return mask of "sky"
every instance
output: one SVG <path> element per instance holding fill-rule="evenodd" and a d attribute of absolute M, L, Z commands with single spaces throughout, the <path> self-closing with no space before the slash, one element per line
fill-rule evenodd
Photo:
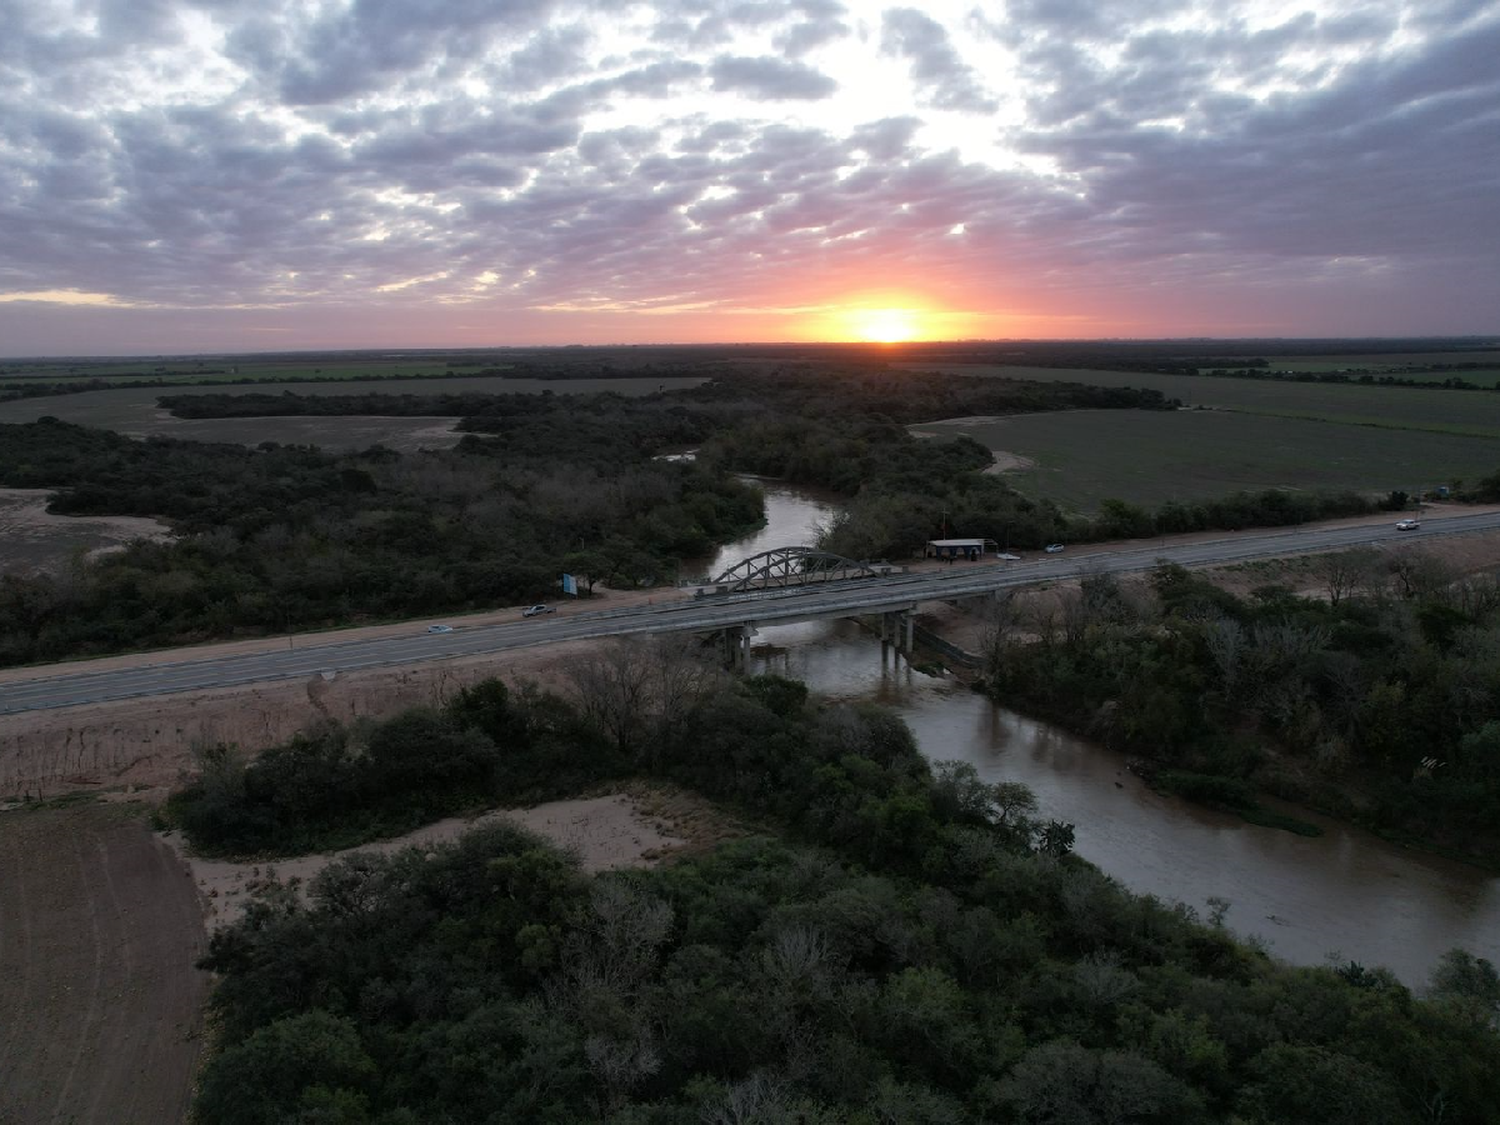
<path fill-rule="evenodd" d="M 925 0 L 919 7 L 820 0 L 196 0 L 0 0 L 0 354 L 15 356 L 559 344 L 871 339 L 1488 335 L 1500 330 L 1500 0 Z"/>

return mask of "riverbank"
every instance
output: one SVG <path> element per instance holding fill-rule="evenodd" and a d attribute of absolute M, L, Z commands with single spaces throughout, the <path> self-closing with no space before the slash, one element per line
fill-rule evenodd
<path fill-rule="evenodd" d="M 1354 825 L 1400 847 L 1420 850 L 1500 874 L 1500 834 L 1466 822 L 1458 833 L 1447 818 L 1428 831 L 1393 811 L 1391 780 L 1342 760 L 1336 773 L 1287 751 L 1266 735 L 1246 731 L 1233 737 L 1249 740 L 1260 763 L 1248 772 L 1228 773 L 1152 752 L 1134 739 L 1119 747 L 1144 764 L 1139 773 L 1149 784 L 1210 808 L 1228 811 L 1254 823 L 1298 833 L 1316 832 L 1306 815 L 1316 813 Z M 920 648 L 953 675 L 995 701 L 1089 739 L 1111 746 L 1116 725 L 1115 703 L 1107 699 L 1080 712 L 1077 696 L 1053 703 L 1013 690 L 1001 690 L 986 679 L 987 654 L 1000 623 L 992 606 L 925 605 L 918 617 L 918 637 L 930 641 Z M 1317 557 L 1286 559 L 1199 573 L 1219 586 L 1279 588 L 1297 596 L 1317 598 Z M 1078 594 L 1078 582 L 1068 581 L 1025 593 L 1006 612 L 1013 639 L 1018 628 L 1024 645 L 1036 642 L 1035 622 L 1061 620 Z M 1494 558 L 1487 550 L 1500 545 L 1500 536 L 1486 535 L 1455 543 L 1445 563 L 1466 573 Z M 1138 601 L 1152 597 L 1146 577 L 1120 579 L 1125 598 Z M 1430 809 L 1424 806 L 1419 814 L 1430 819 Z"/>

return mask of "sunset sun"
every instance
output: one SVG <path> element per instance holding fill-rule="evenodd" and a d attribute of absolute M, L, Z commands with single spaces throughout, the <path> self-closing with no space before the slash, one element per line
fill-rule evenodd
<path fill-rule="evenodd" d="M 895 343 L 907 341 L 919 334 L 914 314 L 910 310 L 895 308 L 863 310 L 855 316 L 855 333 L 859 339 L 874 343 Z"/>

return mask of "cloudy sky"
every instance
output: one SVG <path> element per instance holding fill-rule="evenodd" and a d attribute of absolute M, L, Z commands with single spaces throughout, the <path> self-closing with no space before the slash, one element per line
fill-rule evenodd
<path fill-rule="evenodd" d="M 0 0 L 0 354 L 77 354 L 352 347 L 924 337 L 1298 336 L 1496 333 L 1500 322 L 1500 0 L 926 0 L 918 7 L 820 0 Z"/>

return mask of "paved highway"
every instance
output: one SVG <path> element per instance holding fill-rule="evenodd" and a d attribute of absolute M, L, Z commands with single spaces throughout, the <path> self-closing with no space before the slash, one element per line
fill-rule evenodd
<path fill-rule="evenodd" d="M 55 708 L 227 686 L 279 681 L 497 652 L 510 649 L 605 636 L 686 631 L 701 632 L 748 623 L 766 624 L 903 609 L 924 601 L 960 599 L 997 590 L 1099 572 L 1121 574 L 1148 570 L 1162 559 L 1188 566 L 1216 565 L 1372 544 L 1412 547 L 1432 538 L 1500 529 L 1500 513 L 1476 513 L 1426 521 L 1418 532 L 1397 532 L 1392 524 L 1246 531 L 1197 542 L 1160 541 L 1124 550 L 1038 555 L 1025 561 L 994 564 L 957 563 L 939 570 L 888 577 L 521 620 L 510 623 L 462 626 L 449 633 L 429 634 L 417 623 L 411 636 L 325 643 L 306 637 L 301 648 L 195 659 L 174 653 L 135 668 L 90 672 L 78 664 L 56 666 L 56 672 L 0 684 L 0 714 Z"/>

